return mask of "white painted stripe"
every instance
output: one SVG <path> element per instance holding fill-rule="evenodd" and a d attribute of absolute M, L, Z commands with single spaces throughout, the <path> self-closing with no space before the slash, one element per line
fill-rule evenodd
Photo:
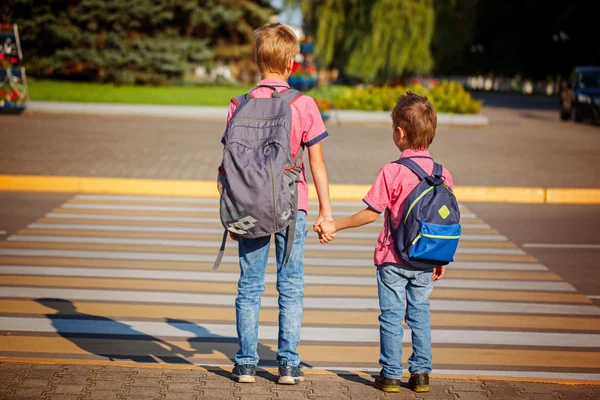
<path fill-rule="evenodd" d="M 145 226 L 98 224 L 66 224 L 44 223 L 32 223 L 27 227 L 33 229 L 73 230 L 107 231 L 124 232 L 153 232 L 176 233 L 223 234 L 223 229 L 219 228 L 200 228 L 178 227 Z M 479 241 L 492 241 L 499 242 L 508 240 L 505 236 L 497 234 L 463 234 L 460 240 Z M 368 239 L 377 239 L 380 232 L 352 232 L 344 231 L 337 234 L 337 239 L 355 239 L 359 238 Z"/>
<path fill-rule="evenodd" d="M 590 298 L 591 299 L 600 299 L 600 295 L 587 295 L 586 297 Z"/>
<path fill-rule="evenodd" d="M 10 241 L 30 242 L 65 243 L 88 244 L 104 244 L 127 245 L 152 246 L 187 247 L 211 248 L 218 249 L 222 243 L 217 241 L 197 240 L 166 239 L 154 238 L 117 238 L 95 237 L 62 236 L 34 235 L 14 235 L 7 239 Z M 312 250 L 338 252 L 363 252 L 371 255 L 374 249 L 372 245 L 307 244 L 304 245 L 305 250 Z M 459 247 L 456 254 L 481 254 L 504 255 L 524 255 L 526 254 L 522 249 L 488 248 L 471 248 Z"/>
<path fill-rule="evenodd" d="M 119 259 L 125 260 L 174 261 L 213 263 L 217 255 L 202 254 L 166 253 L 142 252 L 130 252 L 108 251 L 84 250 L 42 249 L 22 249 L 0 248 L 0 255 L 19 256 L 56 257 L 83 258 L 101 258 L 114 260 Z M 350 267 L 368 267 L 373 268 L 373 261 L 370 259 L 345 258 L 305 257 L 305 266 L 327 266 Z M 228 264 L 239 264 L 239 260 L 237 256 L 230 256 L 224 255 L 222 263 Z M 275 259 L 270 257 L 268 261 L 271 264 L 275 264 Z"/>
<path fill-rule="evenodd" d="M 568 244 L 546 243 L 527 243 L 522 246 L 528 248 L 540 248 L 561 249 L 600 249 L 600 244 Z"/>
<path fill-rule="evenodd" d="M 543 265 L 535 263 L 515 263 L 505 262 L 506 263 L 495 262 L 462 261 L 455 261 L 449 265 L 449 268 L 454 269 L 479 270 L 497 270 L 520 271 L 548 271 L 547 267 Z"/>
<path fill-rule="evenodd" d="M 172 212 L 196 212 L 213 213 L 218 214 L 218 207 L 201 207 L 179 206 L 164 206 L 142 205 L 129 205 L 107 204 L 90 204 L 64 203 L 61 208 L 67 209 L 88 210 L 107 210 L 130 211 Z M 334 216 L 347 216 L 351 215 L 360 210 L 354 211 L 346 211 L 334 210 Z M 461 220 L 473 219 L 477 217 L 471 213 L 461 214 Z"/>
<path fill-rule="evenodd" d="M 45 297 L 74 300 L 96 300 L 100 301 L 177 304 L 215 305 L 234 306 L 236 295 L 187 293 L 173 292 L 114 290 L 43 288 L 2 286 L 0 290 L 0 296 L 7 298 L 24 298 L 33 299 Z M 464 312 L 480 312 L 510 314 L 544 314 L 579 315 L 600 315 L 600 308 L 594 305 L 576 305 L 508 302 L 492 301 L 430 300 L 431 311 Z M 305 309 L 379 310 L 379 302 L 377 298 L 371 298 L 305 297 L 304 302 Z M 262 307 L 273 308 L 278 308 L 278 298 L 274 296 L 261 296 Z"/>
<path fill-rule="evenodd" d="M 5 231 L 0 231 L 0 235 L 5 235 L 8 233 Z"/>
<path fill-rule="evenodd" d="M 197 217 L 186 217 L 164 216 L 119 215 L 101 214 L 89 214 L 67 213 L 49 213 L 45 217 L 56 219 L 76 219 L 124 221 L 145 221 L 168 222 L 182 222 L 205 223 L 221 223 L 217 218 Z"/>
<path fill-rule="evenodd" d="M 183 217 L 161 216 L 128 215 L 106 214 L 92 214 L 70 213 L 50 213 L 46 215 L 47 218 L 62 219 L 78 219 L 99 220 L 136 221 L 150 221 L 173 222 L 213 223 L 218 224 L 222 223 L 218 218 L 194 217 Z M 461 225 L 463 229 L 491 229 L 490 225 L 483 223 L 462 223 Z"/>
<path fill-rule="evenodd" d="M 94 268 L 80 268 L 37 266 L 22 266 L 0 265 L 0 275 L 29 275 L 52 276 L 87 277 L 140 279 L 161 280 L 172 280 L 210 282 L 237 282 L 239 278 L 239 273 L 191 271 L 153 270 Z M 444 279 L 435 283 L 436 287 L 447 288 L 482 289 L 517 290 L 552 291 L 576 291 L 574 287 L 563 281 L 524 281 L 457 279 Z M 375 276 L 369 277 L 313 275 L 304 275 L 305 284 L 320 285 L 361 286 L 376 286 Z M 274 283 L 278 280 L 276 274 L 267 273 L 265 281 L 269 283 Z"/>
<path fill-rule="evenodd" d="M 141 202 L 145 201 L 152 202 L 166 202 L 190 204 L 219 204 L 219 198 L 197 198 L 175 197 L 147 196 L 108 195 L 88 195 L 80 194 L 75 196 L 75 199 L 79 200 L 96 201 L 107 201 L 111 200 L 124 201 L 136 201 Z M 332 206 L 347 207 L 363 207 L 365 204 L 361 201 L 331 201 Z M 316 207 L 319 205 L 318 201 L 309 201 L 309 205 Z M 459 203 L 459 208 L 464 209 L 463 205 Z"/>
<path fill-rule="evenodd" d="M 148 321 L 93 320 L 29 318 L 0 317 L 0 329 L 14 331 L 65 333 L 78 334 L 133 335 L 147 335 L 155 337 L 165 336 L 191 338 L 237 338 L 236 325 L 217 324 L 171 323 Z M 571 347 L 586 348 L 600 347 L 600 334 L 527 332 L 464 330 L 439 330 L 433 329 L 431 333 L 432 343 L 437 344 L 506 345 L 517 346 Z M 303 341 L 354 342 L 379 343 L 379 328 L 371 328 L 302 327 L 300 333 Z M 276 340 L 278 336 L 278 326 L 259 326 L 258 340 Z M 411 343 L 411 332 L 407 329 L 403 337 L 403 343 Z"/>

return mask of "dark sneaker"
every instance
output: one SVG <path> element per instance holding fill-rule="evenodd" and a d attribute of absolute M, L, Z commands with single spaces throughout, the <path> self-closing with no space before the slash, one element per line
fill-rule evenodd
<path fill-rule="evenodd" d="M 381 371 L 379 376 L 377 376 L 374 383 L 374 387 L 382 391 L 390 393 L 396 393 L 400 392 L 401 386 L 401 379 L 393 379 L 387 378 L 383 375 L 383 371 Z"/>
<path fill-rule="evenodd" d="M 278 383 L 288 385 L 294 385 L 305 380 L 304 375 L 299 366 L 290 366 L 285 362 L 279 366 L 279 378 Z"/>
<path fill-rule="evenodd" d="M 249 364 L 247 365 L 235 365 L 232 371 L 232 376 L 234 381 L 241 383 L 254 383 L 256 374 L 256 366 Z"/>
<path fill-rule="evenodd" d="M 429 392 L 430 390 L 429 378 L 429 374 L 425 372 L 411 375 L 408 384 L 410 389 L 416 392 L 420 393 L 425 392 Z"/>

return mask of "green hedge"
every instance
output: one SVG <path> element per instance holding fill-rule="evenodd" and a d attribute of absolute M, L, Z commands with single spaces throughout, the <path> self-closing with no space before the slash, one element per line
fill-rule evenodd
<path fill-rule="evenodd" d="M 393 87 L 385 86 L 380 87 L 372 86 L 364 88 L 347 88 L 344 94 L 335 96 L 334 102 L 334 106 L 339 109 L 374 111 L 391 111 L 396 104 L 398 97 L 410 90 L 418 94 L 427 96 L 429 100 L 434 106 L 438 113 L 474 114 L 480 111 L 482 103 L 472 99 L 471 95 L 466 91 L 462 85 L 454 82 L 443 82 L 428 89 L 418 85 L 412 85 L 408 87 L 398 86 Z"/>

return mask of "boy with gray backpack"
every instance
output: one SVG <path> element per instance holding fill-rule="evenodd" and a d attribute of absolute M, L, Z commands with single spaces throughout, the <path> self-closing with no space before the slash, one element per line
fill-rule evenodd
<path fill-rule="evenodd" d="M 219 169 L 220 205 L 220 217 L 225 229 L 222 245 L 214 269 L 220 265 L 228 235 L 237 240 L 241 273 L 238 283 L 238 295 L 235 302 L 239 350 L 236 355 L 232 376 L 236 382 L 254 383 L 259 356 L 257 352 L 259 315 L 261 296 L 265 288 L 265 272 L 269 258 L 271 235 L 275 240 L 276 252 L 279 322 L 277 358 L 280 384 L 295 384 L 305 379 L 300 367 L 300 356 L 296 350 L 299 343 L 303 309 L 304 269 L 304 244 L 307 234 L 308 186 L 304 175 L 303 152 L 307 148 L 312 173 L 319 200 L 319 215 L 315 225 L 332 218 L 327 175 L 320 144 L 328 135 L 316 103 L 313 99 L 290 88 L 286 81 L 291 73 L 294 59 L 299 50 L 299 41 L 290 29 L 280 24 L 272 24 L 255 30 L 255 57 L 262 79 L 250 92 L 232 99 L 229 109 L 228 122 L 222 141 L 224 146 L 223 161 Z"/>
<path fill-rule="evenodd" d="M 384 166 L 364 200 L 368 208 L 352 216 L 332 222 L 325 221 L 314 229 L 321 234 L 321 243 L 329 242 L 337 231 L 360 226 L 373 222 L 385 211 L 385 221 L 375 249 L 374 262 L 377 267 L 377 277 L 380 308 L 380 362 L 382 369 L 375 381 L 375 387 L 386 392 L 399 392 L 402 373 L 402 343 L 403 331 L 402 322 L 404 318 L 411 329 L 413 353 L 408 361 L 410 376 L 408 385 L 414 392 L 426 392 L 430 391 L 429 376 L 432 366 L 430 312 L 429 299 L 435 281 L 443 277 L 446 265 L 453 260 L 461 233 L 459 207 L 452 191 L 453 182 L 449 171 L 433 161 L 427 149 L 433 141 L 437 122 L 435 110 L 426 97 L 409 92 L 400 98 L 392 113 L 394 143 L 402 153 L 400 159 Z"/>

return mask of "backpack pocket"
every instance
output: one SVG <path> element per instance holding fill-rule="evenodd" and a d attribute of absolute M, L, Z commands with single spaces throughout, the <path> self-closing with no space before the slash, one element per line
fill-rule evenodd
<path fill-rule="evenodd" d="M 417 236 L 412 242 L 409 254 L 409 258 L 414 259 L 438 261 L 444 263 L 452 262 L 457 249 L 458 243 L 461 233 L 461 224 L 443 225 L 422 222 L 420 230 Z"/>

